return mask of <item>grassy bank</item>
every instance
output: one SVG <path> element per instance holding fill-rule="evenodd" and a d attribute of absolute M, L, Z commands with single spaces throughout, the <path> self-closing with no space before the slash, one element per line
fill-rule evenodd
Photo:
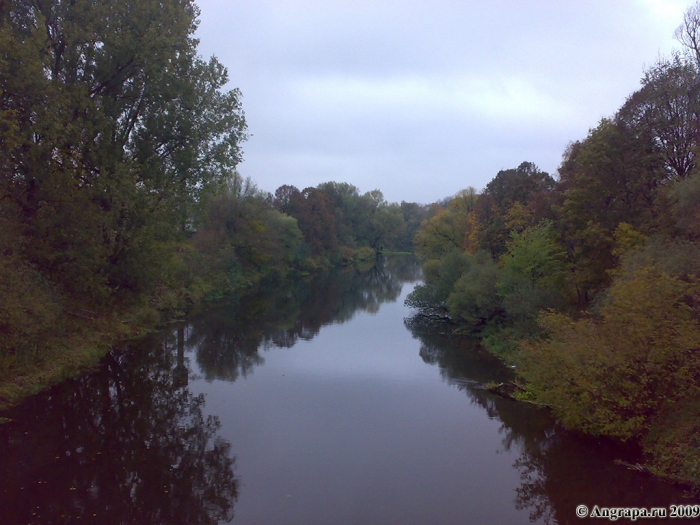
<path fill-rule="evenodd" d="M 0 412 L 19 403 L 25 398 L 66 379 L 80 375 L 97 364 L 117 342 L 134 338 L 153 330 L 158 326 L 152 320 L 159 318 L 156 310 L 131 310 L 131 322 L 120 321 L 116 316 L 82 316 L 67 314 L 61 326 L 57 326 L 53 334 L 45 339 L 41 347 L 31 355 L 0 355 Z"/>

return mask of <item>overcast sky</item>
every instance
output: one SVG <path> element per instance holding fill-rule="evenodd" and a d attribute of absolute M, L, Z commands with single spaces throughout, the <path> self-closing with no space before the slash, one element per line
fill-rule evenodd
<path fill-rule="evenodd" d="M 282 184 L 292 184 L 301 189 L 331 180 L 353 183 L 363 192 L 380 188 L 389 202 L 412 201 L 427 203 L 448 196 L 469 185 L 481 189 L 502 169 L 515 167 L 526 160 L 555 175 L 567 143 L 584 138 L 602 117 L 611 116 L 638 87 L 644 69 L 679 46 L 672 36 L 691 0 L 489 0 L 473 1 L 197 0 L 201 10 L 199 31 L 200 52 L 205 58 L 214 55 L 229 69 L 230 87 L 240 87 L 251 138 L 244 145 L 244 161 L 238 171 L 252 178 L 262 190 L 273 191 Z"/>

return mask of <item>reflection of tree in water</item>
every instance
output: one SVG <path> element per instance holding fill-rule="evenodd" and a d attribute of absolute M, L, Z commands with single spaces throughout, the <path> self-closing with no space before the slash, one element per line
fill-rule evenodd
<path fill-rule="evenodd" d="M 235 302 L 230 302 L 215 308 L 210 308 L 202 315 L 194 316 L 187 328 L 187 346 L 196 350 L 197 362 L 207 380 L 218 379 L 234 381 L 241 375 L 245 377 L 256 366 L 265 362 L 258 350 L 273 347 L 291 348 L 299 339 L 310 340 L 318 334 L 322 326 L 334 323 L 343 323 L 351 319 L 358 311 L 377 312 L 382 303 L 396 301 L 404 282 L 418 280 L 421 266 L 411 257 L 397 257 L 387 259 L 382 258 L 364 268 L 349 268 L 318 274 L 306 280 L 286 281 L 269 283 Z"/>
<path fill-rule="evenodd" d="M 513 465 L 520 473 L 521 483 L 515 492 L 515 507 L 519 510 L 529 510 L 530 521 L 548 524 L 580 523 L 574 512 L 577 505 L 616 507 L 666 507 L 674 503 L 689 503 L 680 489 L 614 464 L 614 458 L 634 462 L 635 452 L 619 444 L 568 432 L 559 427 L 547 411 L 495 395 L 484 389 L 483 384 L 490 382 L 505 382 L 512 379 L 513 374 L 490 355 L 479 348 L 478 342 L 466 338 L 446 336 L 429 331 L 418 319 L 406 319 L 406 325 L 421 343 L 420 355 L 426 363 L 438 365 L 443 379 L 466 393 L 472 402 L 483 408 L 490 417 L 501 421 L 502 446 L 505 450 L 518 452 L 520 456 Z"/>
<path fill-rule="evenodd" d="M 233 520 L 233 507 L 238 495 L 238 481 L 234 474 L 234 461 L 229 454 L 229 444 L 216 435 L 220 425 L 216 418 L 203 416 L 204 398 L 191 394 L 181 373 L 183 354 L 178 351 L 177 341 L 166 339 L 159 344 L 151 338 L 138 344 L 127 352 L 110 354 L 99 370 L 80 379 L 66 382 L 27 402 L 21 411 L 11 415 L 17 421 L 0 426 L 0 523 L 211 524 Z"/>

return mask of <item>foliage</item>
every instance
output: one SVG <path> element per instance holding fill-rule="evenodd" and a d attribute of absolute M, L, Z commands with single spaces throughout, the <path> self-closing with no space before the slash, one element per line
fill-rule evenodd
<path fill-rule="evenodd" d="M 439 318 L 439 317 L 448 319 L 447 301 L 456 283 L 470 264 L 470 259 L 468 255 L 458 251 L 454 250 L 441 259 L 430 260 L 423 265 L 423 272 L 425 284 L 417 285 L 414 290 L 405 301 L 406 305 L 420 310 L 423 315 Z"/>
<path fill-rule="evenodd" d="M 557 209 L 560 218 L 559 225 L 573 270 L 573 278 L 582 306 L 595 293 L 609 285 L 608 271 L 616 265 L 617 260 L 613 253 L 615 242 L 614 234 L 620 222 L 626 222 L 633 228 L 643 234 L 653 230 L 657 188 L 665 177 L 655 156 L 650 157 L 643 154 L 648 148 L 648 142 L 631 135 L 625 127 L 613 121 L 603 119 L 597 128 L 591 131 L 585 141 L 572 144 L 567 151 L 560 170 L 561 179 L 559 190 L 562 194 L 561 203 Z"/>
<path fill-rule="evenodd" d="M 697 398 L 700 393 L 700 378 L 696 375 L 700 362 L 700 324 L 697 316 L 698 282 L 687 283 L 652 266 L 647 266 L 619 277 L 610 289 L 607 303 L 601 308 L 601 319 L 585 318 L 575 322 L 563 314 L 549 313 L 543 315 L 540 322 L 549 335 L 548 339 L 523 345 L 523 367 L 521 371 L 537 400 L 552 407 L 557 417 L 569 427 L 596 434 L 612 435 L 625 440 L 646 435 L 656 423 L 662 410 L 681 400 Z"/>
<path fill-rule="evenodd" d="M 402 251 L 407 251 L 412 252 L 414 249 L 414 238 L 419 230 L 421 224 L 424 220 L 429 219 L 432 212 L 431 206 L 427 205 L 423 205 L 416 203 L 402 201 L 400 204 L 400 209 L 403 216 L 404 224 L 404 231 L 397 236 L 395 249 Z"/>
<path fill-rule="evenodd" d="M 302 236 L 295 219 L 272 208 L 263 192 L 258 189 L 252 181 L 234 174 L 224 190 L 210 200 L 205 209 L 206 214 L 192 240 L 193 245 L 204 255 L 211 276 L 223 287 L 222 292 L 233 291 L 239 283 L 240 271 L 250 275 L 285 271 L 294 261 L 301 246 Z"/>
<path fill-rule="evenodd" d="M 508 239 L 511 231 L 521 232 L 528 227 L 534 226 L 544 219 L 549 218 L 551 205 L 551 195 L 555 185 L 554 179 L 548 174 L 540 170 L 534 163 L 524 162 L 515 169 L 503 170 L 487 185 L 475 207 L 475 216 L 473 220 L 476 224 L 473 235 L 477 245 L 472 248 L 489 250 L 493 258 L 497 258 L 506 251 Z"/>
<path fill-rule="evenodd" d="M 410 236 L 415 229 L 416 221 L 426 213 L 426 208 L 414 203 L 404 203 L 400 206 L 386 201 L 380 190 L 374 190 L 361 194 L 357 187 L 346 183 L 326 182 L 315 188 L 307 188 L 302 191 L 293 186 L 285 185 L 276 190 L 273 200 L 276 209 L 296 219 L 310 253 L 309 265 L 347 262 L 355 259 L 358 248 L 370 248 L 375 254 L 387 249 L 411 249 Z M 406 227 L 405 216 L 414 222 L 410 233 Z"/>
<path fill-rule="evenodd" d="M 503 299 L 503 304 L 510 318 L 517 323 L 526 324 L 537 318 L 540 310 L 548 308 L 562 309 L 567 303 L 568 281 L 570 274 L 570 267 L 564 250 L 558 240 L 558 235 L 551 221 L 546 221 L 539 225 L 522 233 L 512 232 L 508 252 L 501 257 L 502 277 L 498 284 L 498 290 Z"/>
<path fill-rule="evenodd" d="M 460 277 L 454 284 L 451 292 L 446 300 L 446 304 L 452 318 L 457 321 L 468 325 L 473 329 L 478 328 L 491 321 L 497 316 L 503 314 L 501 298 L 497 292 L 499 280 L 502 273 L 496 264 L 487 253 L 482 251 L 473 256 L 466 255 L 467 264 Z"/>
<path fill-rule="evenodd" d="M 686 179 L 678 182 L 669 187 L 668 194 L 674 231 L 672 231 L 672 236 L 683 238 L 697 243 L 700 238 L 700 209 L 697 204 L 700 200 L 700 170 L 697 170 Z"/>
<path fill-rule="evenodd" d="M 473 251 L 471 235 L 473 228 L 473 212 L 479 199 L 478 192 L 474 188 L 470 187 L 459 192 L 449 199 L 446 207 L 435 208 L 433 214 L 422 222 L 420 228 L 415 235 L 415 240 L 417 253 L 424 259 L 438 258 L 456 249 Z"/>
<path fill-rule="evenodd" d="M 228 81 L 226 69 L 214 59 L 206 61 L 197 55 L 196 30 L 198 10 L 191 0 L 164 3 L 148 0 L 100 3 L 86 0 L 34 2 L 15 0 L 0 4 L 0 248 L 0 285 L 2 289 L 0 362 L 33 363 L 55 379 L 63 373 L 55 363 L 75 361 L 95 352 L 72 352 L 64 342 L 95 341 L 107 325 L 116 333 L 129 332 L 114 324 L 117 320 L 155 319 L 154 309 L 178 305 L 189 296 L 201 296 L 205 287 L 198 272 L 202 257 L 187 242 L 203 203 L 221 188 L 239 161 L 246 128 L 238 90 L 222 91 Z"/>
<path fill-rule="evenodd" d="M 0 319 L 0 356 L 37 356 L 48 335 L 60 331 L 59 315 L 62 309 L 59 295 L 37 270 L 14 255 L 4 255 L 0 260 Z"/>
<path fill-rule="evenodd" d="M 667 403 L 661 407 L 658 415 L 643 441 L 643 447 L 649 458 L 653 471 L 660 475 L 676 481 L 696 483 L 700 476 L 700 443 L 698 439 L 700 432 L 700 401 L 696 398 L 676 400 L 672 403 Z"/>
<path fill-rule="evenodd" d="M 4 46 L 0 102 L 4 146 L 2 154 L 3 194 L 19 206 L 15 209 L 23 226 L 23 258 L 35 265 L 50 281 L 59 282 L 73 297 L 97 306 L 115 295 L 146 293 L 152 290 L 160 272 L 153 266 L 164 260 L 151 257 L 153 244 L 169 240 L 186 229 L 196 203 L 223 180 L 240 159 L 239 145 L 244 136 L 245 125 L 237 91 L 221 92 L 228 79 L 225 70 L 214 58 L 207 63 L 196 55 L 195 31 L 197 10 L 192 2 L 183 0 L 164 4 L 150 0 L 136 0 L 110 5 L 85 1 L 33 3 L 17 0 L 3 9 L 0 29 Z"/>
<path fill-rule="evenodd" d="M 700 117 L 700 79 L 698 75 L 697 64 L 684 58 L 681 54 L 677 53 L 668 58 L 662 58 L 646 72 L 642 80 L 642 88 L 630 96 L 618 114 L 617 119 L 636 134 L 649 140 L 654 156 L 657 156 L 668 180 L 682 180 L 691 173 L 695 165 L 695 146 L 698 134 L 698 117 Z"/>

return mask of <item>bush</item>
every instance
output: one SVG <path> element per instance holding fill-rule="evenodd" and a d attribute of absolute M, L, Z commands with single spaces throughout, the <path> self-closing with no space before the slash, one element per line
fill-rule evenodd
<path fill-rule="evenodd" d="M 625 440 L 645 437 L 661 419 L 674 418 L 673 412 L 680 401 L 700 398 L 700 324 L 697 313 L 700 296 L 697 282 L 684 282 L 651 265 L 619 277 L 612 285 L 599 319 L 587 318 L 575 321 L 562 314 L 546 313 L 540 319 L 540 325 L 549 334 L 549 339 L 523 344 L 523 366 L 521 372 L 538 401 L 551 406 L 556 416 L 568 427 L 595 434 L 609 435 Z"/>

